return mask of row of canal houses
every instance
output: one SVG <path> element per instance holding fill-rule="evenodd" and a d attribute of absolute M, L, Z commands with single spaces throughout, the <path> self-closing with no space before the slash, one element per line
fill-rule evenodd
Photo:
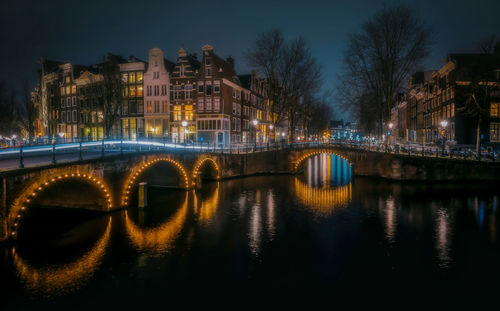
<path fill-rule="evenodd" d="M 215 54 L 213 46 L 207 44 L 202 47 L 202 56 L 201 60 L 182 47 L 177 52 L 177 59 L 175 63 L 166 59 L 161 48 L 150 48 L 147 62 L 133 57 L 120 61 L 121 86 L 123 95 L 110 130 L 106 131 L 106 117 L 110 114 L 106 111 L 103 91 L 99 87 L 103 82 L 103 76 L 99 74 L 98 65 L 86 66 L 42 59 L 41 79 L 36 91 L 36 103 L 39 113 L 37 132 L 38 136 L 61 138 L 66 141 L 93 140 L 103 139 L 105 136 L 135 140 L 140 139 L 159 139 L 176 142 L 196 142 L 224 144 L 264 143 L 275 140 L 284 129 L 274 124 L 270 109 L 270 103 L 266 98 L 264 90 L 264 79 L 258 77 L 255 72 L 245 75 L 237 75 L 234 68 L 234 60 L 230 58 L 224 59 Z"/>

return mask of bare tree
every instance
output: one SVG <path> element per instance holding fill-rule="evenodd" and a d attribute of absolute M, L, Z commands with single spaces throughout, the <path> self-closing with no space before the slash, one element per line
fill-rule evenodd
<path fill-rule="evenodd" d="M 103 79 L 102 86 L 104 104 L 104 133 L 105 137 L 109 138 L 113 127 L 117 124 L 120 119 L 120 111 L 122 103 L 124 86 L 121 76 L 119 64 L 124 61 L 122 57 L 117 55 L 108 54 L 105 61 L 100 65 L 100 73 Z"/>
<path fill-rule="evenodd" d="M 459 86 L 462 92 L 456 92 L 459 94 L 458 101 L 463 102 L 463 106 L 457 108 L 457 111 L 476 120 L 476 156 L 479 157 L 481 144 L 481 125 L 489 116 L 490 107 L 492 99 L 492 94 L 500 92 L 500 56 L 491 54 L 479 54 L 480 58 L 469 62 L 461 70 L 458 74 Z"/>
<path fill-rule="evenodd" d="M 35 134 L 36 109 L 29 86 L 28 81 L 24 80 L 23 84 L 23 88 L 21 100 L 16 110 L 16 121 L 18 122 L 24 133 L 26 138 L 30 141 L 34 138 Z"/>
<path fill-rule="evenodd" d="M 384 8 L 369 20 L 364 23 L 360 32 L 350 35 L 344 59 L 344 71 L 339 77 L 338 95 L 342 109 L 353 112 L 359 118 L 367 115 L 366 109 L 370 110 L 369 114 L 376 117 L 376 127 L 379 135 L 383 132 L 385 123 L 389 120 L 391 109 L 394 105 L 397 94 L 402 91 L 408 78 L 417 68 L 428 53 L 431 42 L 431 34 L 425 23 L 415 15 L 409 7 L 402 5 Z M 357 120 L 361 124 L 361 119 Z"/>
<path fill-rule="evenodd" d="M 495 46 L 497 42 L 495 34 L 491 34 L 481 39 L 478 43 L 478 48 L 481 53 L 488 54 L 493 54 L 494 50 L 495 50 Z"/>
<path fill-rule="evenodd" d="M 0 135 L 10 137 L 11 135 L 18 134 L 19 130 L 18 125 L 16 121 L 16 108 L 18 104 L 17 102 L 15 88 L 8 88 L 4 81 L 0 81 Z"/>
<path fill-rule="evenodd" d="M 272 103 L 270 109 L 277 125 L 288 122 L 289 134 L 293 140 L 296 126 L 300 123 L 300 119 L 304 117 L 304 113 L 311 98 L 321 89 L 322 83 L 322 78 L 321 69 L 315 58 L 312 55 L 305 41 L 300 37 L 288 42 L 284 39 L 283 33 L 279 30 L 273 30 L 259 34 L 253 48 L 246 54 L 248 64 L 266 79 L 266 92 L 268 97 Z"/>

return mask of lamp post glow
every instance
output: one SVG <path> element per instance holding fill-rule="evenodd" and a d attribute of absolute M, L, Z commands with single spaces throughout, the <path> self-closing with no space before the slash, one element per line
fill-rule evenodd
<path fill-rule="evenodd" d="M 183 141 L 186 142 L 186 128 L 188 124 L 187 121 L 186 122 L 185 120 L 181 122 L 181 124 L 183 128 Z"/>
<path fill-rule="evenodd" d="M 257 130 L 257 126 L 259 122 L 257 119 L 253 119 L 255 120 L 252 120 L 252 124 L 254 125 L 254 150 L 256 150 L 256 145 L 257 139 L 256 134 Z"/>
<path fill-rule="evenodd" d="M 441 132 L 442 146 L 442 156 L 444 156 L 444 152 L 446 140 L 446 128 L 448 124 L 448 121 L 446 120 L 442 120 L 440 123 L 442 128 Z"/>

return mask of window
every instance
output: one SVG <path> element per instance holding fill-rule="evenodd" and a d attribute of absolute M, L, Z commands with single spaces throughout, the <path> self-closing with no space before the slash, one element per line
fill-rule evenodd
<path fill-rule="evenodd" d="M 204 91 L 204 87 L 203 82 L 198 82 L 198 93 L 203 93 Z"/>
<path fill-rule="evenodd" d="M 207 82 L 206 89 L 206 94 L 207 96 L 211 96 L 212 94 L 212 85 Z"/>
<path fill-rule="evenodd" d="M 154 112 L 156 113 L 160 112 L 160 102 L 158 101 L 154 101 Z"/>
<path fill-rule="evenodd" d="M 128 73 L 122 73 L 122 80 L 124 83 L 128 83 Z"/>
<path fill-rule="evenodd" d="M 67 123 L 70 123 L 71 121 L 71 111 L 67 111 Z"/>
<path fill-rule="evenodd" d="M 146 108 L 147 112 L 150 113 L 152 112 L 152 106 L 151 101 L 147 101 L 146 104 L 147 107 Z"/>
<path fill-rule="evenodd" d="M 218 80 L 216 81 L 214 81 L 214 93 L 219 93 L 220 91 L 220 81 Z"/>
<path fill-rule="evenodd" d="M 122 107 L 123 111 L 123 114 L 128 114 L 128 102 L 125 102 Z"/>
<path fill-rule="evenodd" d="M 159 85 L 155 85 L 154 88 L 154 96 L 159 96 Z"/>
<path fill-rule="evenodd" d="M 72 93 L 72 94 L 76 94 L 76 85 L 72 85 L 71 89 Z"/>
<path fill-rule="evenodd" d="M 204 98 L 198 98 L 198 110 L 199 112 L 203 112 L 204 110 Z"/>
<path fill-rule="evenodd" d="M 64 93 L 65 89 L 66 88 L 62 87 L 60 89 L 61 96 L 64 96 L 65 95 L 65 91 Z"/>
<path fill-rule="evenodd" d="M 152 96 L 152 86 L 147 86 L 147 96 Z"/>
<path fill-rule="evenodd" d="M 72 106 L 76 106 L 77 104 L 76 97 L 73 97 L 72 100 Z"/>
<path fill-rule="evenodd" d="M 76 123 L 77 121 L 77 111 L 75 110 L 73 110 L 72 113 L 73 116 L 72 117 L 73 122 Z"/>
<path fill-rule="evenodd" d="M 182 120 L 181 115 L 181 106 L 176 105 L 175 107 L 174 105 L 174 110 L 173 114 L 174 116 L 174 121 L 180 121 Z"/>
<path fill-rule="evenodd" d="M 159 79 L 159 72 L 154 72 L 153 75 L 153 79 Z"/>
<path fill-rule="evenodd" d="M 143 96 L 143 87 L 142 85 L 138 85 L 137 88 L 137 96 Z"/>
<path fill-rule="evenodd" d="M 137 105 L 138 111 L 139 115 L 140 114 L 144 113 L 144 102 L 141 100 L 138 101 L 138 107 Z"/>
<path fill-rule="evenodd" d="M 136 86 L 132 85 L 133 86 L 129 86 L 129 91 L 130 97 L 135 97 L 136 95 Z"/>
<path fill-rule="evenodd" d="M 168 111 L 168 101 L 164 100 L 163 102 L 162 100 L 162 110 L 163 108 L 162 112 L 164 113 L 167 113 Z"/>
<path fill-rule="evenodd" d="M 61 122 L 64 123 L 65 123 L 65 117 L 66 115 L 64 111 L 61 111 Z"/>
<path fill-rule="evenodd" d="M 211 65 L 211 59 L 210 58 L 206 58 L 205 61 L 205 65 Z"/>
<path fill-rule="evenodd" d="M 215 112 L 220 112 L 220 99 L 221 98 L 217 97 L 215 99 L 214 97 L 213 110 Z"/>
<path fill-rule="evenodd" d="M 205 106 L 206 112 L 212 112 L 212 100 L 211 98 L 207 98 L 206 101 L 206 108 Z"/>
<path fill-rule="evenodd" d="M 185 119 L 188 120 L 193 120 L 193 115 L 194 117 L 193 110 L 193 106 L 191 105 L 186 105 L 185 108 Z"/>
<path fill-rule="evenodd" d="M 493 142 L 499 142 L 500 140 L 500 123 L 493 122 L 491 123 L 490 124 L 490 141 Z"/>
<path fill-rule="evenodd" d="M 68 83 L 70 83 L 70 77 L 68 76 L 65 77 L 65 82 Z"/>
<path fill-rule="evenodd" d="M 209 77 L 211 76 L 211 68 L 206 68 L 205 73 L 206 76 Z"/>
<path fill-rule="evenodd" d="M 176 85 L 173 87 L 174 91 L 174 99 L 181 99 L 181 87 L 180 85 Z"/>
<path fill-rule="evenodd" d="M 65 106 L 65 100 L 63 97 L 61 100 L 61 108 L 64 108 Z"/>
<path fill-rule="evenodd" d="M 140 83 L 143 81 L 143 72 L 137 72 L 137 82 Z"/>
<path fill-rule="evenodd" d="M 233 102 L 232 111 L 233 114 L 236 114 L 236 104 L 237 103 Z"/>
<path fill-rule="evenodd" d="M 67 99 L 67 103 L 66 106 L 69 107 L 71 106 L 71 98 L 68 97 Z"/>
<path fill-rule="evenodd" d="M 192 99 L 193 97 L 193 85 L 186 85 L 185 90 L 186 88 L 186 99 Z"/>
<path fill-rule="evenodd" d="M 490 116 L 495 117 L 499 117 L 500 115 L 499 107 L 500 103 L 491 103 L 490 114 Z"/>
<path fill-rule="evenodd" d="M 162 89 L 161 94 L 163 96 L 167 95 L 167 87 L 166 85 L 162 85 Z"/>
<path fill-rule="evenodd" d="M 70 86 L 66 86 L 66 87 L 65 91 L 66 95 L 70 95 L 71 94 L 70 91 L 71 93 Z"/>
<path fill-rule="evenodd" d="M 136 78 L 136 74 L 134 72 L 130 72 L 132 73 L 129 73 L 129 82 L 131 83 L 135 83 L 136 79 L 134 78 Z"/>

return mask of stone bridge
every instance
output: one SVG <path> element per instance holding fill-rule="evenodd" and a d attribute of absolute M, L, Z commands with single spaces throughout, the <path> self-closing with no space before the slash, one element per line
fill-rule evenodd
<path fill-rule="evenodd" d="M 212 152 L 203 153 L 190 151 L 153 151 L 133 153 L 80 161 L 0 172 L 1 185 L 0 190 L 1 205 L 0 216 L 0 242 L 17 236 L 17 228 L 23 216 L 33 204 L 96 209 L 110 211 L 127 207 L 136 195 L 137 183 L 144 182 L 154 186 L 179 188 L 187 190 L 201 187 L 204 179 L 215 180 L 258 174 L 296 173 L 302 170 L 304 160 L 317 154 L 330 153 L 341 157 L 350 163 L 355 175 L 371 176 L 397 180 L 432 180 L 451 181 L 474 180 L 500 180 L 500 163 L 489 163 L 467 160 L 436 158 L 389 154 L 334 146 L 318 147 L 292 148 L 241 154 L 232 154 Z"/>

